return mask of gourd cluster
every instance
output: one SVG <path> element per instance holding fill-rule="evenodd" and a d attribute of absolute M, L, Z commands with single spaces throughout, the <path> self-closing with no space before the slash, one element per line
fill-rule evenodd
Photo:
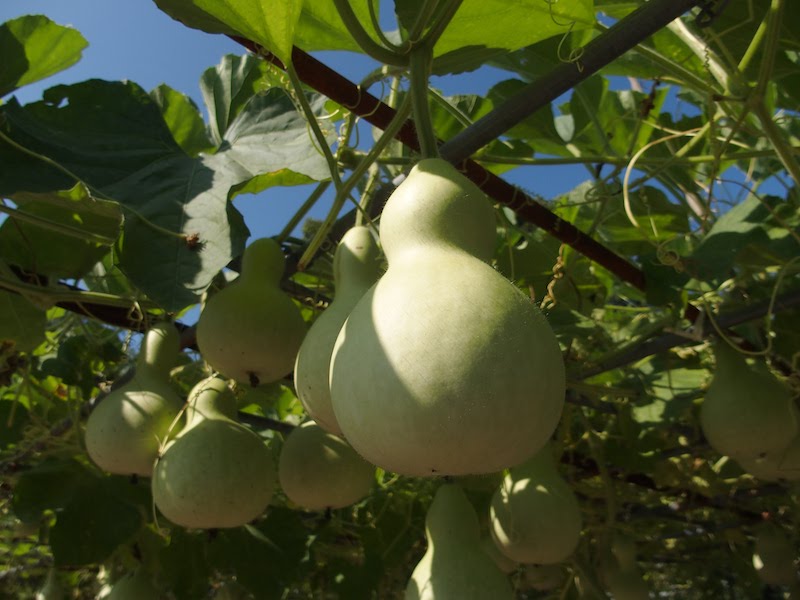
<path fill-rule="evenodd" d="M 448 481 L 439 487 L 426 517 L 427 551 L 412 573 L 405 595 L 407 600 L 513 598 L 507 572 L 524 563 L 539 586 L 559 584 L 560 570 L 546 570 L 570 557 L 580 541 L 583 520 L 576 497 L 557 469 L 555 449 L 548 443 L 561 417 L 565 390 L 564 366 L 556 337 L 536 305 L 490 265 L 496 238 L 494 210 L 484 194 L 443 159 L 426 159 L 418 163 L 389 199 L 380 220 L 380 246 L 368 227 L 354 227 L 344 236 L 334 255 L 335 298 L 308 330 L 296 304 L 278 287 L 286 264 L 280 246 L 270 238 L 253 241 L 244 252 L 240 277 L 207 300 L 197 324 L 197 345 L 214 374 L 196 383 L 184 403 L 172 386 L 169 374 L 179 358 L 179 333 L 169 322 L 153 325 L 144 338 L 133 377 L 100 401 L 86 424 L 86 448 L 94 463 L 112 473 L 150 477 L 155 506 L 163 517 L 181 527 L 210 529 L 242 526 L 265 512 L 279 486 L 293 504 L 307 510 L 341 509 L 369 495 L 377 467 L 400 475 L 418 477 L 477 475 L 504 472 L 490 504 L 488 536 L 481 536 L 478 516 L 460 486 Z M 739 354 L 719 345 L 717 374 L 703 403 L 702 426 L 712 446 L 760 476 L 800 480 L 800 439 L 795 406 L 766 371 L 749 369 Z M 285 437 L 277 464 L 265 439 L 237 420 L 237 402 L 230 386 L 260 386 L 293 374 L 296 393 L 310 418 Z M 619 599 L 649 597 L 636 564 L 635 546 L 619 536 L 610 543 L 601 567 L 601 582 Z M 763 534 L 760 555 L 774 557 L 781 542 Z M 756 406 L 743 400 L 742 388 L 761 398 Z M 787 578 L 781 565 L 765 572 L 774 579 Z M 382 274 L 381 250 L 389 265 Z"/>

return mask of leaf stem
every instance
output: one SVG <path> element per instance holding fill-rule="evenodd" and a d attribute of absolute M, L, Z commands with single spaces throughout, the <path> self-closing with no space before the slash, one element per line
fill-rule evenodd
<path fill-rule="evenodd" d="M 333 0 L 334 4 L 339 15 L 346 28 L 361 49 L 369 56 L 380 62 L 391 65 L 404 66 L 408 64 L 408 59 L 405 55 L 383 46 L 374 41 L 373 39 L 364 28 L 358 18 L 353 11 L 348 0 Z"/>
<path fill-rule="evenodd" d="M 91 242 L 106 246 L 114 245 L 115 239 L 106 236 L 58 222 L 39 216 L 30 214 L 20 210 L 11 208 L 0 202 L 0 212 L 8 214 L 10 218 L 26 222 L 45 229 L 82 240 L 82 241 Z"/>

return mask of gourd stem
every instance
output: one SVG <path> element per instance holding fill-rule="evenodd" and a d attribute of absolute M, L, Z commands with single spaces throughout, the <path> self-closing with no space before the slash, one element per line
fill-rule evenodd
<path fill-rule="evenodd" d="M 424 30 L 429 24 L 431 19 L 442 0 L 426 0 L 419 12 L 413 25 L 409 31 L 409 40 L 412 45 L 416 43 L 422 36 Z"/>
<path fill-rule="evenodd" d="M 330 186 L 331 181 L 323 181 L 313 191 L 299 209 L 287 223 L 277 237 L 277 242 L 283 243 L 303 218 Z"/>
<path fill-rule="evenodd" d="M 410 53 L 410 95 L 412 99 L 414 121 L 421 152 L 422 158 L 432 158 L 439 157 L 438 142 L 433 127 L 428 100 L 428 82 L 432 61 L 432 46 L 423 42 Z"/>
<path fill-rule="evenodd" d="M 324 135 L 319 126 L 316 116 L 305 95 L 302 83 L 293 66 L 291 64 L 286 66 L 286 71 L 289 77 L 296 96 L 309 126 L 320 147 L 319 149 L 328 164 L 329 169 L 334 185 L 338 191 L 341 186 L 341 182 L 338 171 L 338 166 L 336 160 Z"/>
<path fill-rule="evenodd" d="M 353 38 L 361 49 L 368 55 L 378 61 L 390 65 L 404 66 L 408 63 L 406 56 L 390 49 L 386 48 L 375 42 L 362 25 L 353 11 L 348 0 L 334 0 L 334 4 L 339 15 L 348 32 Z"/>
<path fill-rule="evenodd" d="M 342 184 L 337 193 L 330 211 L 298 262 L 298 270 L 302 271 L 311 261 L 322 244 L 347 198 L 360 179 L 377 159 L 380 154 L 391 141 L 403 125 L 411 109 L 412 99 L 411 95 L 407 95 L 403 100 L 394 117 L 370 151 L 358 164 L 347 181 Z"/>

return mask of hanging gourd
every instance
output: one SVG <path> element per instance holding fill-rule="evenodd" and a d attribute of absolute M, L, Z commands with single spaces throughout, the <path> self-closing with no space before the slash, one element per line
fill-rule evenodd
<path fill-rule="evenodd" d="M 761 457 L 746 459 L 739 459 L 739 463 L 744 470 L 756 477 L 765 481 L 800 481 L 800 436 L 793 439 L 789 446 L 776 453 L 768 453 Z"/>
<path fill-rule="evenodd" d="M 781 528 L 771 523 L 766 523 L 757 528 L 754 547 L 753 564 L 760 579 L 766 583 L 773 585 L 784 586 L 797 584 L 797 569 L 795 565 L 796 553 L 792 542 Z"/>
<path fill-rule="evenodd" d="M 144 336 L 132 379 L 111 392 L 97 404 L 87 420 L 85 435 L 86 448 L 90 457 L 99 467 L 113 474 L 150 476 L 160 445 L 167 435 L 168 429 L 179 412 L 183 402 L 171 386 L 169 374 L 176 363 L 180 352 L 180 337 L 176 327 L 164 321 L 151 327 Z"/>
<path fill-rule="evenodd" d="M 306 332 L 306 325 L 297 306 L 278 286 L 285 268 L 285 258 L 278 243 L 268 237 L 254 241 L 246 248 L 242 260 L 242 268 L 239 277 L 226 287 L 208 299 L 198 320 L 196 337 L 199 350 L 209 365 L 227 377 L 253 386 L 278 380 L 292 371 L 297 353 Z"/>
<path fill-rule="evenodd" d="M 481 546 L 480 530 L 477 515 L 461 489 L 455 484 L 444 484 L 438 489 L 426 515 L 427 550 L 413 572 L 405 592 L 405 600 L 511 600 L 514 596 L 510 583 L 505 575 Z"/>
<path fill-rule="evenodd" d="M 344 235 L 334 255 L 334 268 L 335 297 L 328 307 L 311 326 L 298 352 L 294 373 L 296 392 L 307 412 L 324 430 L 337 435 L 342 435 L 331 404 L 329 381 L 330 361 L 334 344 L 344 322 L 352 309 L 368 289 L 373 285 L 380 275 L 379 250 L 376 240 L 368 228 L 359 226 L 351 229 Z"/>
<path fill-rule="evenodd" d="M 601 562 L 600 576 L 607 590 L 611 593 L 614 600 L 650 600 L 650 594 L 649 587 L 643 578 L 636 559 L 636 545 L 630 538 L 618 534 L 613 539 L 609 549 L 604 556 Z"/>
<path fill-rule="evenodd" d="M 267 508 L 278 480 L 271 452 L 260 437 L 248 428 L 235 421 L 236 401 L 223 379 L 212 377 L 199 382 L 190 393 L 186 415 L 186 426 L 166 446 L 155 467 L 152 483 L 153 498 L 156 506 L 173 523 L 190 528 L 228 528 L 243 525 L 257 517 Z"/>
<path fill-rule="evenodd" d="M 538 564 L 555 564 L 567 559 L 578 545 L 582 527 L 582 519 L 576 495 L 557 471 L 550 444 L 547 444 L 542 450 L 520 466 L 512 468 L 493 496 L 490 507 L 490 532 L 500 551 L 511 559 L 521 563 Z"/>
<path fill-rule="evenodd" d="M 325 431 L 313 421 L 307 421 L 289 433 L 281 449 L 278 469 L 280 485 L 287 497 L 294 503 L 308 510 L 322 510 L 330 508 L 341 508 L 356 503 L 368 494 L 375 480 L 375 468 L 358 455 L 344 440 Z"/>
<path fill-rule="evenodd" d="M 564 367 L 558 343 L 548 323 L 531 300 L 489 265 L 495 242 L 495 218 L 492 206 L 480 189 L 440 158 L 421 160 L 391 196 L 381 216 L 380 237 L 389 265 L 387 273 L 367 292 L 352 311 L 338 337 L 332 356 L 330 378 L 332 407 L 346 440 L 370 462 L 391 472 L 419 476 L 492 473 L 523 462 L 543 446 L 556 427 L 563 407 L 565 384 Z"/>
<path fill-rule="evenodd" d="M 701 407 L 701 427 L 710 445 L 718 452 L 738 460 L 746 460 L 781 454 L 798 434 L 798 411 L 794 404 L 790 389 L 779 381 L 767 368 L 763 362 L 757 361 L 751 366 L 740 353 L 723 341 L 718 341 L 713 348 L 717 366 Z"/>

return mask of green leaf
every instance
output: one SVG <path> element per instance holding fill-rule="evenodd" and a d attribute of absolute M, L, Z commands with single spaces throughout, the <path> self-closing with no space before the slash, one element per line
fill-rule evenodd
<path fill-rule="evenodd" d="M 161 84 L 151 92 L 151 96 L 161 110 L 162 116 L 170 130 L 174 139 L 187 155 L 194 157 L 200 153 L 213 151 L 214 145 L 210 139 L 204 122 L 199 110 L 191 98 L 171 88 L 165 84 Z"/>
<path fill-rule="evenodd" d="M 27 352 L 33 350 L 45 339 L 46 319 L 46 312 L 41 308 L 33 304 L 24 297 L 17 294 L 0 290 L 0 345 L 11 343 L 16 351 Z"/>
<path fill-rule="evenodd" d="M 269 69 L 266 62 L 250 54 L 239 56 L 230 54 L 223 57 L 217 66 L 208 69 L 202 74 L 200 86 L 204 101 L 209 114 L 209 126 L 214 142 L 218 145 L 222 142 L 230 124 L 244 108 L 253 96 L 269 86 Z"/>
<path fill-rule="evenodd" d="M 243 249 L 248 232 L 241 217 L 229 201 L 231 189 L 260 175 L 288 169 L 314 179 L 329 177 L 327 166 L 308 135 L 306 122 L 284 90 L 274 88 L 251 98 L 230 125 L 218 153 L 189 158 L 175 142 L 156 103 L 135 84 L 94 80 L 72 86 L 59 86 L 46 92 L 46 101 L 21 107 L 14 101 L 2 108 L 10 133 L 17 143 L 63 166 L 62 170 L 7 145 L 0 144 L 0 158 L 12 167 L 0 173 L 0 194 L 10 195 L 22 190 L 50 191 L 73 186 L 73 182 L 64 174 L 63 167 L 78 176 L 101 195 L 111 198 L 125 206 L 126 218 L 118 259 L 120 268 L 141 291 L 168 310 L 177 311 L 196 302 L 218 271 Z M 188 245 L 184 236 L 197 235 L 200 244 Z"/>
<path fill-rule="evenodd" d="M 70 190 L 46 193 L 32 193 L 20 192 L 10 195 L 19 212 L 41 222 L 31 222 L 19 219 L 13 214 L 0 227 L 0 253 L 8 263 L 38 274 L 67 278 L 80 278 L 99 260 L 107 253 L 119 234 L 122 220 L 120 208 L 115 203 L 91 197 L 83 185 L 78 184 Z M 57 226 L 62 226 L 72 233 L 62 233 Z"/>
<path fill-rule="evenodd" d="M 131 539 L 142 525 L 142 517 L 138 508 L 117 495 L 111 485 L 103 479 L 95 479 L 74 489 L 71 499 L 57 514 L 56 524 L 50 529 L 50 543 L 56 565 L 63 566 L 87 565 L 104 561 L 115 551 L 117 547 Z"/>
<path fill-rule="evenodd" d="M 221 531 L 208 545 L 208 561 L 223 572 L 229 571 L 236 573 L 238 581 L 245 586 L 258 598 L 281 598 L 284 587 L 291 583 L 302 566 L 301 562 L 306 553 L 308 533 L 298 513 L 285 508 L 270 507 L 267 518 L 251 527 L 255 532 L 247 531 L 251 528 L 238 528 Z"/>
<path fill-rule="evenodd" d="M 564 36 L 570 32 L 594 26 L 595 21 L 592 0 L 561 0 L 557 2 L 542 2 L 538 0 L 522 0 L 512 3 L 502 0 L 465 0 L 433 49 L 436 57 L 464 47 L 515 50 L 554 36 Z"/>
<path fill-rule="evenodd" d="M 303 0 L 293 0 L 289 2 L 282 0 L 226 0 L 222 3 L 218 0 L 194 0 L 195 5 L 235 30 L 242 36 L 257 43 L 274 54 L 286 65 L 290 64 L 295 31 L 303 4 Z"/>
<path fill-rule="evenodd" d="M 207 561 L 206 554 L 207 532 L 188 532 L 176 527 L 171 533 L 169 545 L 160 549 L 158 553 L 158 563 L 162 570 L 163 576 L 173 592 L 179 600 L 192 600 L 205 597 L 208 593 L 208 579 L 211 574 L 211 569 Z"/>
<path fill-rule="evenodd" d="M 84 466 L 75 460 L 70 459 L 64 460 L 47 460 L 22 473 L 15 486 L 11 504 L 14 512 L 24 522 L 38 521 L 45 510 L 56 510 L 68 505 L 75 492 L 79 487 L 92 480 L 93 474 Z"/>
<path fill-rule="evenodd" d="M 59 25 L 42 15 L 26 15 L 3 23 L 0 27 L 0 92 L 0 98 L 23 86 L 48 77 L 73 65 L 81 58 L 82 50 L 89 44 L 78 31 L 72 28 Z"/>
<path fill-rule="evenodd" d="M 755 196 L 749 196 L 746 200 L 736 205 L 718 219 L 711 229 L 702 240 L 691 257 L 692 274 L 698 279 L 709 280 L 728 277 L 730 269 L 736 260 L 738 254 L 749 244 L 768 245 L 768 237 L 763 225 L 769 217 L 769 212 Z"/>

